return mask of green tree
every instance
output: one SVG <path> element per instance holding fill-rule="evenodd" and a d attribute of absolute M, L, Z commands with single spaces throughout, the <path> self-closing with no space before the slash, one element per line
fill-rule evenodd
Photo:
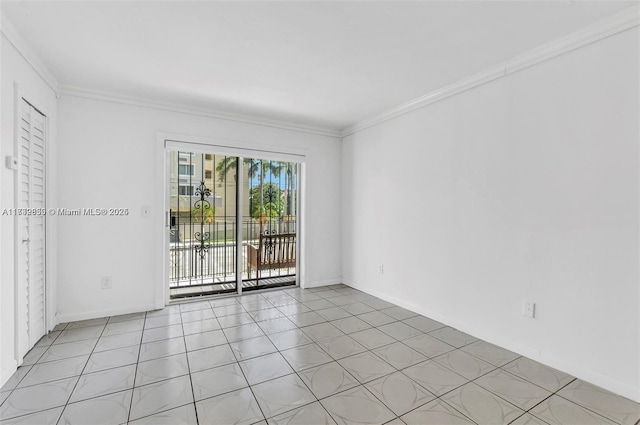
<path fill-rule="evenodd" d="M 286 214 L 290 216 L 294 215 L 295 203 L 295 193 L 294 189 L 295 181 L 297 177 L 297 164 L 292 162 L 287 162 L 283 164 L 285 179 L 286 196 L 285 197 Z"/>
<path fill-rule="evenodd" d="M 193 221 L 198 222 L 209 223 L 213 223 L 215 214 L 215 207 L 212 205 L 207 205 L 206 203 L 204 209 L 202 202 L 196 207 L 192 208 L 191 212 Z"/>
<path fill-rule="evenodd" d="M 271 218 L 283 216 L 284 210 L 284 196 L 278 185 L 272 182 L 266 182 L 262 187 L 258 186 L 251 188 L 249 195 L 250 213 L 252 217 L 258 219 L 262 215 Z"/>
<path fill-rule="evenodd" d="M 244 158 L 243 162 L 248 171 L 249 178 L 253 178 L 258 177 L 258 184 L 257 188 L 259 189 L 258 200 L 259 213 L 255 217 L 252 210 L 250 209 L 252 217 L 258 218 L 261 216 L 266 216 L 265 210 L 264 191 L 264 183 L 266 175 L 270 172 L 273 176 L 279 176 L 284 168 L 285 163 L 278 161 L 250 158 Z M 224 181 L 228 173 L 232 170 L 236 170 L 238 165 L 238 159 L 235 157 L 225 157 L 224 160 L 220 161 L 216 167 L 220 181 Z"/>

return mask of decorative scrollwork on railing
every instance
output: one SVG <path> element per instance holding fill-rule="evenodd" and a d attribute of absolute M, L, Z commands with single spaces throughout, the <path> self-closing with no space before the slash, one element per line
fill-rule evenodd
<path fill-rule="evenodd" d="M 201 184 L 196 188 L 195 195 L 196 196 L 200 197 L 201 200 L 203 200 L 207 197 L 211 197 L 211 190 L 206 187 L 204 181 L 201 181 Z"/>
<path fill-rule="evenodd" d="M 200 232 L 196 232 L 194 235 L 195 239 L 200 243 L 194 247 L 195 252 L 200 256 L 201 260 L 203 260 L 207 254 L 210 246 L 209 242 L 210 238 L 210 232 L 204 232 L 205 211 L 211 208 L 211 203 L 204 198 L 211 196 L 211 190 L 207 188 L 204 181 L 201 181 L 201 183 L 197 188 L 194 194 L 200 198 L 194 203 L 194 207 L 201 210 L 202 214 L 200 216 Z"/>
<path fill-rule="evenodd" d="M 206 198 L 211 196 L 211 190 L 205 186 L 205 182 L 201 180 L 201 183 L 196 189 L 194 193 L 195 196 L 200 198 L 194 203 L 194 207 L 201 210 L 203 219 L 206 216 L 205 211 L 211 208 L 211 204 Z"/>
<path fill-rule="evenodd" d="M 263 244 L 266 256 L 266 258 L 272 258 L 274 254 L 274 249 L 276 244 L 275 235 L 277 235 L 277 230 L 264 230 L 262 234 L 268 238 L 263 238 Z"/>
<path fill-rule="evenodd" d="M 202 232 L 196 232 L 194 235 L 195 238 L 200 244 L 194 247 L 195 252 L 200 255 L 201 259 L 205 259 L 204 258 L 208 252 L 210 246 L 209 245 L 208 241 L 210 238 L 210 233 L 208 232 L 200 233 Z"/>

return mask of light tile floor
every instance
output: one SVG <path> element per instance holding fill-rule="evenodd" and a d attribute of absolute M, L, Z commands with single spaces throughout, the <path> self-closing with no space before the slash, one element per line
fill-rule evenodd
<path fill-rule="evenodd" d="M 442 324 L 341 284 L 327 287 L 304 290 L 298 288 L 173 305 L 161 310 L 59 325 L 29 352 L 23 365 L 0 390 L 0 423 L 5 424 L 257 424 L 509 424 L 637 424 L 640 419 L 640 405 Z"/>

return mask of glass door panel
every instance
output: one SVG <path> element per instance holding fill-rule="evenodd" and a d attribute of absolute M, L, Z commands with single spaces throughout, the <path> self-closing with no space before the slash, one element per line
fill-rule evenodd
<path fill-rule="evenodd" d="M 237 291 L 236 263 L 237 265 L 236 178 L 235 173 L 219 173 L 215 171 L 222 164 L 237 163 L 237 158 L 214 154 L 177 151 L 169 151 L 170 226 L 169 285 L 171 299 L 226 293 Z"/>
<path fill-rule="evenodd" d="M 243 163 L 247 178 L 243 185 L 244 196 L 249 206 L 243 210 L 243 257 L 247 264 L 243 268 L 242 280 L 243 291 L 293 285 L 296 283 L 297 249 L 297 221 L 298 163 L 250 158 L 244 158 Z"/>
<path fill-rule="evenodd" d="M 295 285 L 297 272 L 298 175 L 299 163 L 289 162 L 171 150 L 168 163 L 170 208 L 169 239 L 169 287 L 171 300 L 284 286 Z"/>

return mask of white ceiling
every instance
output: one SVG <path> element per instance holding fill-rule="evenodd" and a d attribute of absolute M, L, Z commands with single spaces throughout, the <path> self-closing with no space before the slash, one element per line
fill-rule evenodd
<path fill-rule="evenodd" d="M 582 28 L 629 6 L 632 2 L 602 1 L 589 2 L 581 1 L 352 1 L 297 2 L 131 1 L 4 1 L 0 9 L 62 85 L 109 92 L 161 102 L 167 102 L 339 130 Z"/>

